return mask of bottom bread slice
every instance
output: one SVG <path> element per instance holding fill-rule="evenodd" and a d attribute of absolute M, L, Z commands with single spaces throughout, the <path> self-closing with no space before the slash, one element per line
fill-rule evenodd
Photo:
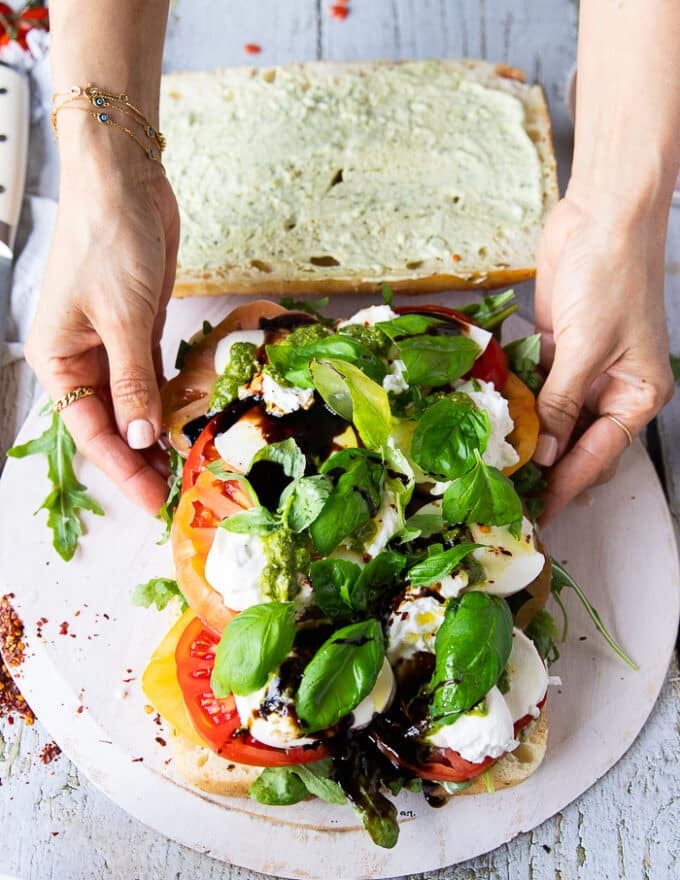
<path fill-rule="evenodd" d="M 250 786 L 260 774 L 262 768 L 227 761 L 208 749 L 194 744 L 179 734 L 169 738 L 174 756 L 174 765 L 183 778 L 192 785 L 208 793 L 233 797 L 247 797 Z M 466 795 L 486 793 L 491 786 L 498 791 L 524 782 L 540 765 L 546 752 L 548 732 L 546 713 L 543 709 L 538 718 L 526 727 L 520 734 L 520 745 L 513 752 L 503 756 L 484 774 L 474 779 L 470 787 L 459 792 Z"/>

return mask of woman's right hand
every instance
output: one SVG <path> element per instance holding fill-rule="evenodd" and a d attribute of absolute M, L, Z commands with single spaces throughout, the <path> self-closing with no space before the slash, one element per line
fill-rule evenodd
<path fill-rule="evenodd" d="M 146 158 L 142 150 L 120 131 L 98 130 L 84 113 L 63 112 L 59 118 L 62 167 L 59 209 L 40 301 L 26 345 L 26 357 L 53 401 L 79 386 L 94 386 L 98 394 L 71 403 L 61 414 L 79 450 L 111 478 L 134 501 L 155 515 L 167 496 L 167 484 L 160 471 L 154 467 L 152 450 L 162 429 L 159 381 L 163 378 L 159 342 L 174 279 L 179 235 L 179 217 L 175 197 L 160 165 Z"/>

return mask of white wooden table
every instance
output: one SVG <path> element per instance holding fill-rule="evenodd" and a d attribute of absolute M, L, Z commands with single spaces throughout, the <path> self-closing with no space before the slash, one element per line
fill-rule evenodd
<path fill-rule="evenodd" d="M 347 21 L 334 21 L 322 0 L 173 0 L 167 40 L 165 69 L 194 69 L 254 62 L 265 65 L 318 58 L 337 60 L 445 56 L 483 57 L 520 67 L 544 85 L 550 105 L 562 184 L 566 179 L 572 132 L 563 98 L 564 83 L 575 58 L 576 3 L 567 0 L 353 0 Z M 530 877 L 534 880 L 610 880 L 668 880 L 680 876 L 680 739 L 680 674 L 674 661 L 654 712 L 633 747 L 606 776 L 568 808 L 538 828 L 491 853 L 457 867 L 417 876 L 423 880 L 483 877 L 492 880 Z M 28 880 L 79 880 L 175 878 L 179 880 L 251 880 L 262 875 L 216 862 L 171 842 L 126 815 L 89 783 L 63 755 L 47 767 L 37 759 L 50 737 L 39 723 L 31 728 L 0 724 L 0 871 Z M 0 456 L 4 454 L 33 400 L 35 389 L 28 367 L 22 362 L 0 370 Z M 651 446 L 656 447 L 676 523 L 680 514 L 680 401 L 673 402 L 659 417 Z M 674 351 L 680 352 L 680 205 L 672 210 L 667 262 L 667 299 Z M 523 314 L 531 316 L 531 288 L 522 290 Z M 243 47 L 247 42 L 262 45 L 261 55 L 247 56 Z"/>

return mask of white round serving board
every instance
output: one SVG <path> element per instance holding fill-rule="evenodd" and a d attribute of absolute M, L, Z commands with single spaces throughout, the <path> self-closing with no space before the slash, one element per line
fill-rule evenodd
<path fill-rule="evenodd" d="M 172 575 L 169 547 L 156 545 L 160 525 L 132 505 L 87 462 L 78 462 L 78 475 L 107 511 L 104 518 L 85 515 L 86 531 L 73 561 L 65 564 L 54 552 L 43 512 L 33 515 L 48 491 L 44 459 L 9 460 L 0 483 L 0 593 L 14 593 L 13 602 L 26 627 L 27 655 L 17 677 L 28 702 L 62 749 L 97 786 L 131 814 L 171 838 L 214 857 L 271 875 L 300 878 L 381 878 L 442 868 L 490 850 L 549 818 L 599 779 L 626 751 L 648 717 L 664 679 L 676 633 L 679 608 L 678 557 L 671 520 L 656 474 L 641 445 L 636 442 L 626 453 L 615 479 L 572 505 L 542 536 L 553 555 L 567 564 L 613 632 L 641 667 L 636 673 L 621 664 L 595 632 L 572 595 L 565 596 L 570 614 L 569 637 L 553 670 L 562 677 L 563 687 L 551 689 L 548 704 L 550 746 L 543 765 L 525 784 L 505 792 L 454 799 L 443 809 L 430 809 L 421 797 L 405 793 L 396 799 L 402 821 L 399 843 L 391 852 L 374 846 L 349 807 L 332 807 L 317 801 L 281 808 L 268 808 L 249 801 L 208 796 L 175 777 L 169 751 L 155 740 L 165 733 L 145 711 L 139 680 L 149 656 L 168 628 L 168 616 L 130 605 L 131 588 L 153 576 Z M 171 365 L 179 336 L 189 336 L 204 318 L 215 321 L 244 298 L 175 301 L 171 306 L 165 339 Z M 37 435 L 47 423 L 34 409 L 19 435 L 20 443 Z M 342 297 L 332 303 L 336 315 L 357 309 L 360 300 Z M 514 332 L 527 332 L 527 325 L 514 321 Z M 47 618 L 39 638 L 35 622 Z M 61 622 L 68 622 L 68 634 L 60 635 Z M 450 297 L 434 296 L 429 301 L 450 301 Z"/>

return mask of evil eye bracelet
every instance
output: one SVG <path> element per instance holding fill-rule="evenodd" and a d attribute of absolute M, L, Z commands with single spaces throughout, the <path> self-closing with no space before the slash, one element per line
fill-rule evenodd
<path fill-rule="evenodd" d="M 72 86 L 65 92 L 58 92 L 53 95 L 53 108 L 51 116 L 52 127 L 56 138 L 57 134 L 57 116 L 62 109 L 76 109 L 86 112 L 100 124 L 117 128 L 124 132 L 141 147 L 150 160 L 161 162 L 161 155 L 166 145 L 165 137 L 154 128 L 139 108 L 130 102 L 127 95 L 123 93 L 115 93 L 89 83 L 86 87 Z M 129 128 L 130 123 L 137 129 Z"/>

